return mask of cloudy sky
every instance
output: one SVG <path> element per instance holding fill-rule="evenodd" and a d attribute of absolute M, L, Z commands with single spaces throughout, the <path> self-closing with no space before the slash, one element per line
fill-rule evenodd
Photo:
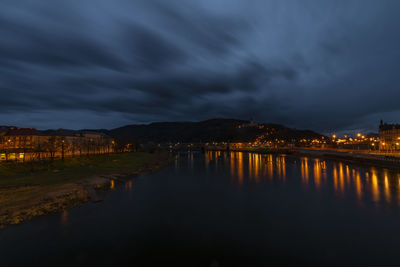
<path fill-rule="evenodd" d="M 218 117 L 247 119 L 284 124 L 291 127 L 312 129 L 326 133 L 334 131 L 375 130 L 380 119 L 392 122 L 400 122 L 400 15 L 400 1 L 370 0 L 304 0 L 300 1 L 280 0 L 96 0 L 75 1 L 63 0 L 2 0 L 0 4 L 0 125 L 35 126 L 39 128 L 113 128 L 127 124 L 160 121 L 195 121 Z"/>

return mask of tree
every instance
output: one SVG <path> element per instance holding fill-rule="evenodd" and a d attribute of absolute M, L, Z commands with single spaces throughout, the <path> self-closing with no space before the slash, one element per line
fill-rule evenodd
<path fill-rule="evenodd" d="M 64 146 L 64 138 L 59 136 L 52 136 L 45 142 L 44 142 L 43 146 L 46 152 L 48 152 L 52 161 L 54 160 L 55 156 L 58 151 L 62 150 L 62 154 L 64 151 L 63 152 Z"/>

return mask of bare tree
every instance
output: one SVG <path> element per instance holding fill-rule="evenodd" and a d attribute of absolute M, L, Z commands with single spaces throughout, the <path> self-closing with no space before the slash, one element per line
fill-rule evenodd
<path fill-rule="evenodd" d="M 46 152 L 48 152 L 52 161 L 54 160 L 56 153 L 64 148 L 64 138 L 59 136 L 51 136 L 47 141 L 43 143 L 44 148 Z M 63 151 L 62 152 L 63 154 Z"/>

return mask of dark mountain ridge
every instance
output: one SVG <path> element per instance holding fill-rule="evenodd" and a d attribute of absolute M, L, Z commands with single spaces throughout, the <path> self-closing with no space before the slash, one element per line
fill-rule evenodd
<path fill-rule="evenodd" d="M 279 124 L 263 123 L 256 123 L 252 121 L 233 119 L 212 119 L 198 122 L 156 122 L 148 124 L 144 124 L 128 125 L 110 130 L 98 130 L 115 138 L 128 141 L 133 140 L 141 142 L 170 143 L 174 143 L 179 142 L 183 143 L 214 142 L 246 142 L 255 141 L 256 139 L 271 140 L 279 139 L 280 140 L 295 140 L 315 138 L 320 138 L 323 136 L 310 130 L 299 130 L 288 128 Z"/>

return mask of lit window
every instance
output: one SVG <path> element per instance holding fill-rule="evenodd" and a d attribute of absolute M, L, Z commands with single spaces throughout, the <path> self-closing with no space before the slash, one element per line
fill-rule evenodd
<path fill-rule="evenodd" d="M 24 158 L 24 153 L 19 153 L 19 158 L 22 159 Z"/>

